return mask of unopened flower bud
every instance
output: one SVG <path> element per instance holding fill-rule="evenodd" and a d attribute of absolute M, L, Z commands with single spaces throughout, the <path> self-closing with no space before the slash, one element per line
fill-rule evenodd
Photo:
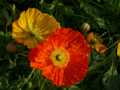
<path fill-rule="evenodd" d="M 90 31 L 91 27 L 90 28 L 90 24 L 86 23 L 84 23 L 81 25 L 81 29 L 83 32 L 87 32 Z"/>

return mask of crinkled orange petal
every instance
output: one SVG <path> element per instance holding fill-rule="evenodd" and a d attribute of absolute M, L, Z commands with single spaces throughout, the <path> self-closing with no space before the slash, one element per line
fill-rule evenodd
<path fill-rule="evenodd" d="M 105 45 L 99 42 L 98 42 L 95 44 L 95 48 L 98 53 L 102 54 L 106 52 L 107 48 Z"/>
<path fill-rule="evenodd" d="M 95 34 L 92 32 L 90 32 L 87 36 L 87 40 L 90 44 L 95 38 Z"/>

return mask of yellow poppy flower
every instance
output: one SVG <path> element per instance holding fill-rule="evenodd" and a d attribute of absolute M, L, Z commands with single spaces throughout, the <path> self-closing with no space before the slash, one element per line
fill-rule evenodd
<path fill-rule="evenodd" d="M 120 41 L 117 46 L 117 56 L 119 56 L 120 58 Z"/>
<path fill-rule="evenodd" d="M 12 25 L 12 37 L 19 43 L 23 44 L 29 48 L 31 48 L 35 47 L 37 43 L 42 41 L 50 34 L 55 31 L 56 31 L 56 29 L 60 28 L 60 24 L 56 21 L 56 19 L 49 15 L 45 13 L 43 13 L 37 9 L 35 8 L 31 8 L 27 9 L 26 11 L 24 11 L 21 13 L 19 18 L 17 19 L 19 20 L 15 20 Z"/>

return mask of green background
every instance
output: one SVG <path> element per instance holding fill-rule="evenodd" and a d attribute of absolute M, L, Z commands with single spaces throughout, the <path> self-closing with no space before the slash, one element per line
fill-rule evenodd
<path fill-rule="evenodd" d="M 116 56 L 116 51 L 117 45 L 116 41 L 120 40 L 120 0 L 0 0 L 0 90 L 120 90 L 120 58 Z M 64 27 L 70 27 L 78 30 L 78 31 L 82 32 L 81 27 L 82 24 L 86 22 L 90 24 L 91 28 L 91 32 L 92 31 L 96 33 L 99 33 L 100 37 L 104 40 L 104 44 L 109 48 L 105 54 L 100 54 L 93 50 L 90 58 L 89 71 L 86 78 L 78 84 L 72 86 L 67 88 L 54 86 L 51 82 L 42 77 L 40 72 L 37 70 L 33 70 L 29 67 L 29 63 L 27 59 L 27 54 L 29 50 L 24 46 L 16 44 L 17 51 L 15 53 L 7 52 L 6 47 L 9 43 L 14 42 L 16 42 L 12 39 L 11 34 L 11 29 L 12 31 L 11 25 L 14 20 L 19 17 L 21 11 L 25 10 L 30 7 L 34 7 L 39 9 L 42 11 L 54 16 L 61 24 Z"/>

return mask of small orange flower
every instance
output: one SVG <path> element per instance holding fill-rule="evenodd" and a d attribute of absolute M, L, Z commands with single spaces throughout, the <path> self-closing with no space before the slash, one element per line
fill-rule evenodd
<path fill-rule="evenodd" d="M 53 17 L 48 15 L 48 14 L 40 12 L 38 9 L 34 8 L 30 8 L 27 10 L 22 12 L 20 15 L 19 19 L 13 22 L 12 27 L 13 31 L 12 29 L 12 37 L 19 43 L 23 44 L 29 48 L 31 48 L 35 47 L 37 43 L 43 41 L 47 36 L 53 32 L 58 28 L 60 27 L 60 25 Z"/>
<path fill-rule="evenodd" d="M 69 28 L 61 28 L 51 35 L 43 42 L 36 47 L 31 50 L 28 56 L 29 58 L 31 67 L 36 68 L 41 70 L 43 75 L 44 76 L 48 79 L 52 81 L 55 85 L 59 86 L 63 86 L 67 87 L 77 83 L 82 80 L 83 80 L 87 73 L 88 69 L 88 61 L 91 50 L 88 43 L 86 41 L 84 37 L 80 32 L 73 30 Z"/>
<path fill-rule="evenodd" d="M 106 52 L 107 48 L 102 42 L 102 39 L 97 35 L 92 32 L 90 32 L 87 36 L 87 40 L 90 44 L 92 48 L 96 48 L 95 49 L 98 53 L 102 54 Z"/>
<path fill-rule="evenodd" d="M 97 52 L 99 52 L 101 54 L 105 53 L 107 51 L 107 47 L 103 44 L 98 42 L 98 44 L 97 42 L 94 46 Z"/>

